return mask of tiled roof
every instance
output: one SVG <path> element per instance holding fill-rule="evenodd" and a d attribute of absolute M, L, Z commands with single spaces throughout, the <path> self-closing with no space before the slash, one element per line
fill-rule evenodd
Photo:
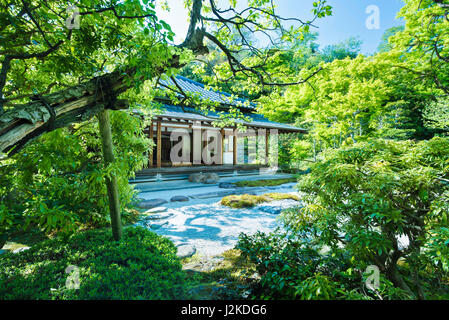
<path fill-rule="evenodd" d="M 253 109 L 257 106 L 253 103 L 248 103 L 247 99 L 236 97 L 233 98 L 231 94 L 224 92 L 209 90 L 206 89 L 204 84 L 194 81 L 185 77 L 180 76 L 176 76 L 176 83 L 181 87 L 183 91 L 194 94 L 198 94 L 202 99 L 211 101 L 226 105 L 231 105 Z M 171 86 L 176 86 L 171 79 L 167 80 L 160 80 L 164 85 Z M 248 104 L 245 106 L 244 104 Z"/>
<path fill-rule="evenodd" d="M 203 84 L 181 76 L 176 76 L 176 81 L 183 91 L 195 94 L 199 94 L 202 99 L 220 103 L 224 107 L 231 105 L 239 107 L 244 115 L 251 119 L 251 122 L 244 122 L 242 120 L 236 120 L 236 122 L 243 122 L 243 124 L 248 125 L 265 128 L 270 128 L 288 131 L 291 132 L 302 132 L 306 134 L 307 130 L 289 125 L 268 120 L 262 115 L 251 111 L 256 109 L 256 105 L 253 103 L 248 104 L 247 99 L 237 98 L 232 99 L 229 93 L 207 90 Z M 211 121 L 210 117 L 219 119 L 221 113 L 226 113 L 226 111 L 214 112 L 211 111 L 206 115 L 197 114 L 200 112 L 193 107 L 184 107 L 176 106 L 164 103 L 162 108 L 164 113 L 158 116 L 178 118 L 195 121 Z M 161 80 L 162 84 L 173 86 L 175 85 L 171 79 L 166 80 Z"/>

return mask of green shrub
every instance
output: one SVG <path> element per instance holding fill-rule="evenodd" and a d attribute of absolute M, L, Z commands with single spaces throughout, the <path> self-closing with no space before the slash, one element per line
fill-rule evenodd
<path fill-rule="evenodd" d="M 284 178 L 280 179 L 272 179 L 252 180 L 248 180 L 240 181 L 233 183 L 238 187 L 249 187 L 270 186 L 276 186 L 288 183 L 296 182 L 298 180 L 295 178 Z"/>
<path fill-rule="evenodd" d="M 6 208 L 0 210 L 8 214 L 8 219 L 14 223 L 8 225 L 9 232 L 15 232 L 14 227 L 19 230 L 24 226 L 36 227 L 48 233 L 63 231 L 72 232 L 85 226 L 103 227 L 109 225 L 109 208 L 105 181 L 106 177 L 113 175 L 117 177 L 122 215 L 126 222 L 129 215 L 127 210 L 135 199 L 136 192 L 127 180 L 146 164 L 148 158 L 146 154 L 150 149 L 151 143 L 144 133 L 146 122 L 126 111 L 113 111 L 111 115 L 115 162 L 107 166 L 103 162 L 99 135 L 98 122 L 95 118 L 89 121 L 66 128 L 61 128 L 45 134 L 30 143 L 16 155 L 0 160 L 0 201 Z"/>
<path fill-rule="evenodd" d="M 327 299 L 339 299 L 343 300 L 354 299 L 375 299 L 380 296 L 384 299 L 398 299 L 409 298 L 404 292 L 393 287 L 392 283 L 381 275 L 380 287 L 377 293 L 364 287 L 365 276 L 362 269 L 355 267 L 355 263 L 344 250 L 336 250 L 323 254 L 314 248 L 305 240 L 288 233 L 281 233 L 279 230 L 270 234 L 258 233 L 251 235 L 241 234 L 236 248 L 241 250 L 243 257 L 247 258 L 256 265 L 256 269 L 261 278 L 257 283 L 252 293 L 252 299 L 304 299 L 308 300 Z"/>
<path fill-rule="evenodd" d="M 334 251 L 343 248 L 356 263 L 358 268 L 362 270 L 369 265 L 376 265 L 384 276 L 397 288 L 404 290 L 413 298 L 422 299 L 447 296 L 449 289 L 447 285 L 447 261 L 445 257 L 449 234 L 445 231 L 449 226 L 447 217 L 449 205 L 447 181 L 449 176 L 449 139 L 441 138 L 434 138 L 427 141 L 399 141 L 380 139 L 371 139 L 346 147 L 325 152 L 323 161 L 311 165 L 311 173 L 301 178 L 297 187 L 305 194 L 303 199 L 305 206 L 299 210 L 287 213 L 283 218 L 289 230 L 298 234 L 309 234 L 314 246 Z M 400 241 L 405 235 L 408 241 L 404 243 Z"/>
<path fill-rule="evenodd" d="M 23 252 L 15 254 L 11 253 L 3 254 L 0 258 L 0 299 L 175 299 L 184 297 L 184 277 L 179 260 L 176 256 L 176 248 L 171 241 L 141 227 L 135 228 L 125 228 L 123 237 L 120 242 L 113 241 L 110 230 L 89 231 L 71 236 L 65 239 L 59 238 L 44 241 Z M 65 287 L 69 274 L 64 271 L 70 264 L 79 268 L 80 289 L 69 289 Z"/>

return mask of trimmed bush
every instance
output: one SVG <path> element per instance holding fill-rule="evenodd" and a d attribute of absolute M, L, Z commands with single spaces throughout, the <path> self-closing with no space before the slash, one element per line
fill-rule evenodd
<path fill-rule="evenodd" d="M 263 202 L 270 201 L 270 199 L 266 197 L 262 196 L 244 194 L 242 195 L 232 195 L 225 197 L 221 200 L 221 204 L 232 208 L 243 208 L 252 207 Z"/>
<path fill-rule="evenodd" d="M 59 238 L 44 241 L 23 252 L 17 254 L 9 253 L 0 256 L 0 299 L 156 299 L 179 299 L 184 297 L 184 277 L 179 260 L 176 256 L 176 248 L 171 241 L 140 227 L 125 228 L 123 237 L 120 242 L 113 241 L 110 230 L 101 230 L 89 231 L 77 234 L 65 239 Z M 65 284 L 69 276 L 66 269 L 70 264 L 79 268 L 80 289 L 68 289 Z"/>
<path fill-rule="evenodd" d="M 247 194 L 239 195 L 232 195 L 222 198 L 221 204 L 232 208 L 246 208 L 253 207 L 261 203 L 266 202 L 270 202 L 274 200 L 281 200 L 290 199 L 294 200 L 299 201 L 299 197 L 298 196 L 286 193 L 267 193 L 262 195 L 251 195 Z"/>

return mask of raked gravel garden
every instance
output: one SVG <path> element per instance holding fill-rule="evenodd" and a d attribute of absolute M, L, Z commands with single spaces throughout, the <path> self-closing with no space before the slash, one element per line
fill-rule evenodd
<path fill-rule="evenodd" d="M 139 196 L 142 200 L 141 207 L 148 208 L 143 212 L 142 217 L 136 224 L 147 228 L 172 240 L 178 247 L 178 256 L 182 258 L 190 257 L 194 254 L 206 259 L 219 255 L 235 246 L 240 233 L 253 234 L 258 231 L 265 232 L 270 232 L 281 226 L 276 219 L 282 211 L 287 208 L 301 205 L 301 201 L 289 199 L 264 202 L 249 208 L 231 208 L 221 204 L 221 199 L 225 196 L 233 194 L 243 194 L 260 195 L 268 193 L 284 193 L 299 196 L 294 187 L 296 183 L 288 183 L 282 185 L 270 187 L 249 187 L 221 188 L 217 186 L 207 188 L 207 193 L 205 188 L 168 190 L 163 192 L 164 198 L 154 198 L 155 192 L 141 192 Z"/>

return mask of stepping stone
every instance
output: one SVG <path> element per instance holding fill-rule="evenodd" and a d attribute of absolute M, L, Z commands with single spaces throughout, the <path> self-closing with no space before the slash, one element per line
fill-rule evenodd
<path fill-rule="evenodd" d="M 168 209 L 165 207 L 156 207 L 151 209 L 150 209 L 144 212 L 144 214 L 152 214 L 157 213 L 164 212 Z"/>
<path fill-rule="evenodd" d="M 214 173 L 208 173 L 204 174 L 204 181 L 205 179 L 204 183 L 209 184 L 214 184 L 218 183 L 218 182 L 220 178 L 218 174 Z"/>
<path fill-rule="evenodd" d="M 196 247 L 192 245 L 186 244 L 182 244 L 177 247 L 177 257 L 181 259 L 186 258 L 193 256 L 196 252 Z"/>
<path fill-rule="evenodd" d="M 146 216 L 146 220 L 160 220 L 169 218 L 173 216 L 174 214 L 170 212 L 160 212 L 162 213 L 158 213 L 152 214 L 147 217 Z"/>
<path fill-rule="evenodd" d="M 234 188 L 236 187 L 235 184 L 226 182 L 223 182 L 219 183 L 218 187 L 221 188 L 229 189 L 230 188 Z"/>
<path fill-rule="evenodd" d="M 138 205 L 139 208 L 148 209 L 150 209 L 158 207 L 168 202 L 169 201 L 167 201 L 163 199 L 152 199 L 148 200 L 145 200 L 141 201 Z"/>
<path fill-rule="evenodd" d="M 206 199 L 210 198 L 223 197 L 228 195 L 237 194 L 233 191 L 222 191 L 218 192 L 211 192 L 190 196 L 196 199 Z"/>
<path fill-rule="evenodd" d="M 188 180 L 189 182 L 200 183 L 204 181 L 205 180 L 205 176 L 201 173 L 194 173 L 189 175 Z"/>
<path fill-rule="evenodd" d="M 166 222 L 158 224 L 158 223 L 151 224 L 149 225 L 150 229 L 154 230 L 158 230 L 159 229 L 163 226 L 168 224 L 168 221 L 166 221 Z"/>
<path fill-rule="evenodd" d="M 177 196 L 175 196 L 170 199 L 171 202 L 182 202 L 189 201 L 189 198 L 185 196 L 179 195 Z"/>

